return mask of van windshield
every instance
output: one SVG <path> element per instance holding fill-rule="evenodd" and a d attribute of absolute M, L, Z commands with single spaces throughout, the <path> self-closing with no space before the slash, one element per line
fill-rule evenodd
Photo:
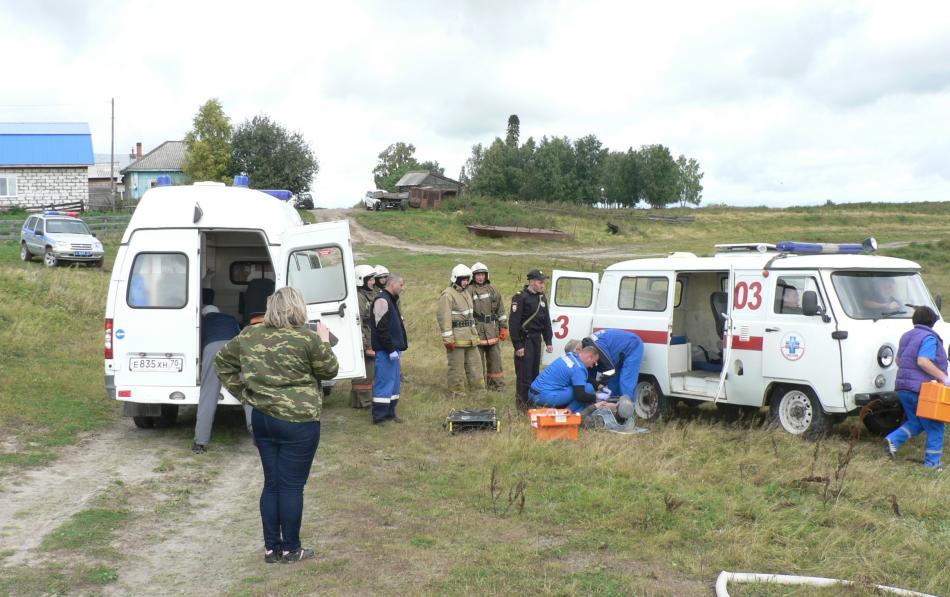
<path fill-rule="evenodd" d="M 885 318 L 910 319 L 913 314 L 913 306 L 928 306 L 936 310 L 929 292 L 919 274 L 912 272 L 836 272 L 832 274 L 832 281 L 845 313 L 853 319 L 871 319 L 875 320 Z"/>
<path fill-rule="evenodd" d="M 84 222 L 77 220 L 51 219 L 47 221 L 47 233 L 85 234 L 86 235 L 90 234 L 89 230 Z"/>

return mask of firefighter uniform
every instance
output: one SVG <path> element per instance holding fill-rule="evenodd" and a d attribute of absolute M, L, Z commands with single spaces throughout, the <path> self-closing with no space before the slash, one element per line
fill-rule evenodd
<path fill-rule="evenodd" d="M 466 381 L 469 389 L 475 390 L 483 388 L 480 360 L 478 353 L 479 338 L 473 315 L 474 308 L 472 297 L 465 289 L 465 279 L 471 279 L 471 270 L 462 264 L 453 269 L 451 278 L 452 284 L 443 291 L 438 301 L 437 320 L 443 343 L 446 349 L 448 370 L 448 386 L 453 395 L 460 395 L 466 393 Z"/>
<path fill-rule="evenodd" d="M 363 355 L 366 374 L 363 378 L 353 379 L 351 383 L 351 407 L 359 409 L 370 408 L 372 404 L 372 393 L 375 365 L 375 352 L 372 348 L 371 333 L 371 316 L 370 312 L 372 301 L 378 293 L 377 289 L 368 285 L 374 275 L 374 267 L 361 265 L 357 267 L 357 281 L 360 285 L 357 289 L 358 306 L 362 332 Z"/>
<path fill-rule="evenodd" d="M 494 391 L 501 391 L 505 386 L 501 355 L 500 341 L 507 336 L 508 321 L 501 294 L 490 282 L 487 266 L 477 263 L 472 266 L 473 280 L 466 289 L 473 298 L 474 317 L 478 334 L 479 350 L 487 388 Z M 480 273 L 485 273 L 485 282 L 479 285 L 473 278 Z"/>
<path fill-rule="evenodd" d="M 553 333 L 547 299 L 544 293 L 531 291 L 530 284 L 512 297 L 509 319 L 510 337 L 515 350 L 524 349 L 524 355 L 520 357 L 516 353 L 514 359 L 516 379 L 516 406 L 524 412 L 530 405 L 528 391 L 531 384 L 539 373 L 543 339 L 545 346 L 551 346 Z M 532 270 L 528 275 L 528 280 L 546 280 L 544 273 L 538 270 Z"/>

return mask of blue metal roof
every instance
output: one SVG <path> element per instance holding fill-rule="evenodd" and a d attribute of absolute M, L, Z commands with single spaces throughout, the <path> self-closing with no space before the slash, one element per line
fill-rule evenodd
<path fill-rule="evenodd" d="M 90 165 L 95 164 L 90 131 L 87 123 L 0 123 L 0 166 Z"/>

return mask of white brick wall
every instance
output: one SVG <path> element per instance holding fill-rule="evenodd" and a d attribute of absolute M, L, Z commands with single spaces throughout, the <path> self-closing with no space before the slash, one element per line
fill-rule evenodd
<path fill-rule="evenodd" d="M 59 167 L 13 168 L 0 167 L 0 176 L 16 176 L 17 197 L 0 197 L 0 207 L 32 207 L 81 201 L 86 205 L 89 194 L 88 169 L 85 165 L 80 167 Z"/>

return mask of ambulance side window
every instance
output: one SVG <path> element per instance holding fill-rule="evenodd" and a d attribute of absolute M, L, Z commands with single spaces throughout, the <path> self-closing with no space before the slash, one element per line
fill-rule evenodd
<path fill-rule="evenodd" d="M 180 309 L 188 304 L 187 287 L 188 259 L 183 253 L 140 253 L 135 256 L 130 275 L 127 293 L 127 303 L 132 308 L 151 308 Z"/>
<path fill-rule="evenodd" d="M 554 301 L 557 306 L 564 307 L 568 307 L 585 308 L 590 306 L 592 302 L 593 288 L 593 281 L 586 278 L 578 278 L 562 277 L 558 279 L 555 291 Z"/>
<path fill-rule="evenodd" d="M 776 279 L 773 306 L 773 312 L 777 314 L 790 315 L 803 315 L 801 298 L 805 291 L 813 291 L 818 295 L 819 306 L 824 307 L 821 298 L 816 279 L 810 276 L 783 276 Z"/>
<path fill-rule="evenodd" d="M 296 288 L 301 291 L 307 304 L 341 301 L 347 297 L 347 291 L 343 263 L 342 250 L 335 246 L 303 249 L 292 252 L 288 261 L 287 284 Z"/>
<path fill-rule="evenodd" d="M 664 277 L 622 277 L 620 284 L 618 302 L 618 308 L 624 310 L 653 311 L 661 312 L 666 310 L 668 299 L 669 280 Z"/>

